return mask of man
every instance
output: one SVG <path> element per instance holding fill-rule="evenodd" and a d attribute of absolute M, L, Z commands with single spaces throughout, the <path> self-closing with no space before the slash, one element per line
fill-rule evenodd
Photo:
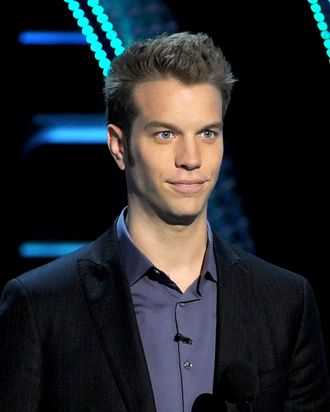
<path fill-rule="evenodd" d="M 88 246 L 11 280 L 3 292 L 0 309 L 1 340 L 0 345 L 0 411 L 5 412 L 42 411 L 189 412 L 210 398 L 215 410 L 226 410 L 226 399 L 228 412 L 239 410 L 240 392 L 248 380 L 256 381 L 249 399 L 254 411 L 327 411 L 330 404 L 330 392 L 318 312 L 310 285 L 306 279 L 265 262 L 231 245 L 226 245 L 215 236 L 207 220 L 207 202 L 218 178 L 223 152 L 223 118 L 229 102 L 234 79 L 229 66 L 222 53 L 205 34 L 176 33 L 136 43 L 114 61 L 104 88 L 108 121 L 108 145 L 113 158 L 126 175 L 128 205 L 107 232 Z M 231 389 L 225 378 L 232 362 L 251 365 L 258 375 L 238 376 Z"/>

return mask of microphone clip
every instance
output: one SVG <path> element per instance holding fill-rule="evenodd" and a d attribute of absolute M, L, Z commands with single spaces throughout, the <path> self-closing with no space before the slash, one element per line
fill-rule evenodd
<path fill-rule="evenodd" d="M 182 342 L 182 343 L 191 345 L 193 341 L 192 340 L 192 339 L 186 336 L 185 336 L 180 333 L 176 333 L 176 335 L 174 337 L 174 341 L 177 342 Z"/>

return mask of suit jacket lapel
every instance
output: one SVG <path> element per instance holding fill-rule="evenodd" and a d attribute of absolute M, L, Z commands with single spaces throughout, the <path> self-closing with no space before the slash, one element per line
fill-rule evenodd
<path fill-rule="evenodd" d="M 246 275 L 246 270 L 240 261 L 240 257 L 235 250 L 215 240 L 215 253 L 218 271 L 218 288 L 217 311 L 216 352 L 214 386 L 214 390 L 217 394 L 221 390 L 220 383 L 222 373 L 227 365 L 234 360 L 248 359 L 252 356 L 248 353 L 251 349 L 248 343 L 251 329 L 255 329 L 252 323 L 251 308 L 251 303 L 253 300 L 253 286 Z"/>
<path fill-rule="evenodd" d="M 119 259 L 119 250 L 114 230 L 106 235 L 106 241 L 96 241 L 93 251 L 93 259 L 82 260 L 78 262 L 78 268 L 93 321 L 108 362 L 117 382 L 120 391 L 129 411 L 156 412 L 150 379 L 139 333 L 137 322 L 128 284 Z"/>

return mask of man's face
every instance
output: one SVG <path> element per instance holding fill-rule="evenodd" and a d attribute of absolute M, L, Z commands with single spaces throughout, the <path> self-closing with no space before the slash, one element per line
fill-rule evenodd
<path fill-rule="evenodd" d="M 185 85 L 172 78 L 142 83 L 134 89 L 134 98 L 139 113 L 133 123 L 129 144 L 133 163 L 127 161 L 127 153 L 124 154 L 122 168 L 126 171 L 129 211 L 132 207 L 151 218 L 160 218 L 165 222 L 171 224 L 188 224 L 199 216 L 206 216 L 207 200 L 216 183 L 223 155 L 222 122 L 222 101 L 220 93 L 217 88 L 209 84 Z"/>

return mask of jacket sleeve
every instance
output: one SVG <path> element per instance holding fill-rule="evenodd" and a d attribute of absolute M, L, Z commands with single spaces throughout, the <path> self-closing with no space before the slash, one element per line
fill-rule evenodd
<path fill-rule="evenodd" d="M 0 408 L 1 412 L 22 412 L 26 411 L 33 412 L 38 411 L 41 395 L 41 385 L 42 381 L 41 372 L 41 352 L 40 341 L 36 324 L 33 314 L 30 297 L 23 286 L 16 278 L 7 283 L 0 298 Z"/>
<path fill-rule="evenodd" d="M 289 412 L 308 412 L 330 412 L 330 386 L 320 320 L 318 308 L 315 299 L 313 291 L 309 282 L 305 278 L 303 302 L 300 319 L 300 326 L 297 340 L 291 361 L 287 399 L 285 406 L 285 411 Z"/>

